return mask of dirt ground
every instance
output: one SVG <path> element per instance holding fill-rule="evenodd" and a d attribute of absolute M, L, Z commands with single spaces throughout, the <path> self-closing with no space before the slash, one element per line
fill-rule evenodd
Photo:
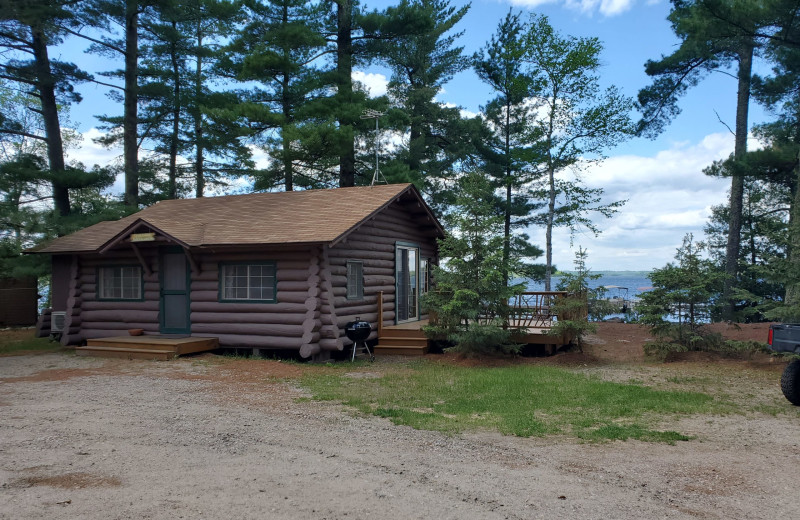
<path fill-rule="evenodd" d="M 483 519 L 504 518 L 726 518 L 800 518 L 800 412 L 783 399 L 778 384 L 783 363 L 764 354 L 740 360 L 688 355 L 663 364 L 643 359 L 640 346 L 649 338 L 645 329 L 626 324 L 602 324 L 583 351 L 512 361 L 561 365 L 611 380 L 634 381 L 660 388 L 697 388 L 748 405 L 741 414 L 675 417 L 661 426 L 694 436 L 692 440 L 672 445 L 634 441 L 589 444 L 566 438 L 523 439 L 483 431 L 451 436 L 392 425 L 388 420 L 357 415 L 338 404 L 312 402 L 292 381 L 308 367 L 275 361 L 231 359 L 207 354 L 166 362 L 111 360 L 77 357 L 68 352 L 0 357 L 0 519 L 53 518 L 119 519 L 216 518 L 356 519 L 393 518 Z M 764 340 L 767 326 L 723 326 L 726 337 Z M 376 375 L 393 369 L 401 360 L 385 357 L 364 370 Z M 439 355 L 428 357 L 439 362 L 485 363 Z"/>

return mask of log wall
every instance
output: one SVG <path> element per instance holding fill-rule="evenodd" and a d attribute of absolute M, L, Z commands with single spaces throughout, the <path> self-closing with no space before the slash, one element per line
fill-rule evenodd
<path fill-rule="evenodd" d="M 82 340 L 103 337 L 126 335 L 128 329 L 142 328 L 145 334 L 158 334 L 160 326 L 159 321 L 159 302 L 160 290 L 158 272 L 158 249 L 152 248 L 140 248 L 143 257 L 151 271 L 149 275 L 142 271 L 144 301 L 120 300 L 122 301 L 99 300 L 97 296 L 97 268 L 115 265 L 141 265 L 131 249 L 121 248 L 102 255 L 85 255 L 80 258 L 77 283 L 79 293 L 75 304 L 80 311 L 72 314 L 73 323 L 78 318 L 79 335 L 70 334 L 69 343 L 76 343 Z M 71 314 L 67 312 L 68 322 Z"/>
<path fill-rule="evenodd" d="M 193 255 L 200 268 L 200 273 L 192 273 L 191 290 L 191 335 L 218 337 L 222 347 L 244 347 L 264 349 L 287 349 L 298 350 L 306 356 L 315 355 L 319 350 L 318 258 L 318 247 L 304 247 L 293 250 L 265 250 L 242 253 L 206 253 Z M 242 261 L 274 261 L 276 265 L 277 289 L 277 303 L 219 302 L 219 263 Z"/>
<path fill-rule="evenodd" d="M 394 324 L 395 264 L 395 244 L 399 241 L 420 245 L 422 258 L 436 259 L 435 239 L 418 225 L 405 209 L 395 203 L 350 234 L 346 241 L 332 248 L 325 246 L 304 246 L 296 248 L 267 248 L 245 252 L 223 251 L 193 252 L 190 291 L 190 319 L 192 335 L 218 337 L 221 346 L 298 350 L 304 358 L 342 349 L 351 343 L 344 334 L 343 326 L 357 317 L 371 322 L 373 331 L 377 331 L 377 300 L 379 292 L 384 291 L 384 325 Z M 60 260 L 66 278 L 65 303 L 68 329 L 62 338 L 65 343 L 76 343 L 86 339 L 127 334 L 127 329 L 140 328 L 147 334 L 158 334 L 160 296 L 158 247 L 142 243 L 139 248 L 147 269 L 143 269 L 144 301 L 103 301 L 97 299 L 97 267 L 112 265 L 141 265 L 133 250 L 125 245 L 102 255 L 82 255 Z M 219 302 L 219 263 L 244 261 L 272 261 L 276 263 L 277 303 Z M 360 300 L 346 300 L 346 263 L 349 259 L 363 262 L 364 298 Z"/>
<path fill-rule="evenodd" d="M 371 323 L 373 331 L 369 339 L 377 338 L 377 301 L 380 291 L 384 292 L 383 317 L 383 325 L 387 326 L 395 324 L 395 247 L 398 241 L 419 246 L 421 258 L 429 258 L 433 264 L 437 261 L 437 249 L 435 237 L 418 223 L 415 216 L 395 202 L 348 236 L 346 241 L 332 248 L 329 253 L 329 267 L 334 296 L 334 306 L 337 325 L 342 334 L 344 325 L 358 317 Z M 346 264 L 348 260 L 363 261 L 364 287 L 364 297 L 360 300 L 347 300 L 346 295 L 347 268 Z M 344 336 L 343 341 L 346 346 L 353 344 Z"/>

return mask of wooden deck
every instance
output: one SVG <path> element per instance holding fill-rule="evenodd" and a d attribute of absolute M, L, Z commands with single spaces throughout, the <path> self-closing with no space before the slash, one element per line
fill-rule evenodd
<path fill-rule="evenodd" d="M 511 337 L 515 341 L 522 344 L 542 346 L 547 354 L 553 354 L 559 347 L 569 344 L 573 338 L 565 336 L 553 336 L 548 333 L 556 317 L 552 312 L 556 299 L 565 296 L 566 292 L 552 291 L 550 292 L 526 292 L 516 298 L 514 304 L 509 326 L 524 331 Z M 383 293 L 380 292 L 378 314 L 378 342 L 374 349 L 376 355 L 404 355 L 415 356 L 424 355 L 429 350 L 429 341 L 421 329 L 429 323 L 428 319 L 389 326 L 382 326 L 383 318 Z"/>
<path fill-rule="evenodd" d="M 109 357 L 129 359 L 168 360 L 183 355 L 214 350 L 220 346 L 217 337 L 176 337 L 152 335 L 143 335 L 141 336 L 124 336 L 89 339 L 86 346 L 76 348 L 76 355 L 87 356 Z"/>

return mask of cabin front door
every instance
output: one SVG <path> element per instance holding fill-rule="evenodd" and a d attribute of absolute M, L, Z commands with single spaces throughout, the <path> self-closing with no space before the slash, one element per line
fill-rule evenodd
<path fill-rule="evenodd" d="M 187 334 L 191 333 L 190 312 L 190 272 L 186 256 L 182 250 L 169 248 L 162 251 L 160 257 L 160 330 L 161 334 Z"/>
<path fill-rule="evenodd" d="M 419 295 L 420 291 L 419 282 L 419 248 L 415 246 L 397 244 L 396 249 L 396 321 L 399 323 L 419 320 Z"/>

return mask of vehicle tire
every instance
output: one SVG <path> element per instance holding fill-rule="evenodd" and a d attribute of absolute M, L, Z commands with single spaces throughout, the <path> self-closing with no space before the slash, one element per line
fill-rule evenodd
<path fill-rule="evenodd" d="M 794 360 L 785 369 L 781 378 L 781 388 L 784 395 L 792 404 L 800 406 L 800 360 Z"/>

